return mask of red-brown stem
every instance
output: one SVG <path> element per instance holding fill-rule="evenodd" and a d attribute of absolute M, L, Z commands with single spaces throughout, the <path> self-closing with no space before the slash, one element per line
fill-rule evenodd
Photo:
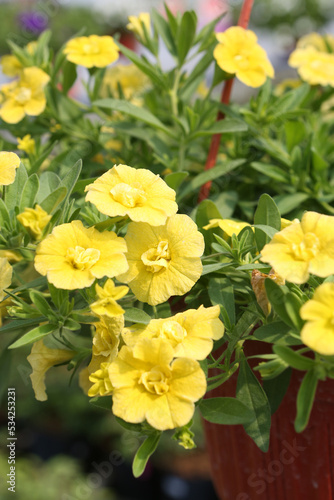
<path fill-rule="evenodd" d="M 205 171 L 211 169 L 215 166 L 217 158 L 219 147 L 220 142 L 221 134 L 216 134 L 212 136 L 212 137 L 208 155 L 205 167 Z M 244 0 L 244 2 L 240 14 L 238 22 L 238 26 L 246 29 L 247 28 L 254 0 Z M 225 81 L 222 91 L 221 98 L 220 102 L 227 105 L 229 102 L 234 80 L 235 79 L 230 79 Z M 198 199 L 198 203 L 208 198 L 212 182 L 213 181 L 209 181 L 201 187 Z M 217 121 L 225 118 L 225 115 L 219 110 L 217 117 Z"/>

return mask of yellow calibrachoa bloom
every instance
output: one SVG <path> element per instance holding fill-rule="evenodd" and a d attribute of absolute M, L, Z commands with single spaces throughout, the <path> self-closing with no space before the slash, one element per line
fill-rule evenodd
<path fill-rule="evenodd" d="M 101 316 L 105 315 L 111 317 L 118 316 L 124 314 L 124 310 L 116 301 L 124 297 L 128 293 L 129 288 L 125 286 L 120 286 L 116 287 L 114 283 L 110 278 L 105 283 L 103 288 L 96 284 L 95 288 L 98 298 L 98 300 L 91 304 L 90 307 L 94 314 Z"/>
<path fill-rule="evenodd" d="M 197 228 L 196 224 L 186 215 L 177 214 L 169 218 L 164 226 L 154 227 L 146 223 L 130 223 L 125 238 L 128 248 L 127 257 L 130 269 L 125 273 L 118 276 L 119 281 L 127 283 L 137 299 L 152 305 L 160 304 L 173 295 L 182 295 L 189 291 L 200 277 L 203 269 L 200 257 L 204 251 L 204 238 Z"/>
<path fill-rule="evenodd" d="M 51 367 L 68 361 L 74 357 L 75 353 L 74 351 L 62 349 L 51 349 L 44 345 L 43 340 L 40 340 L 34 343 L 30 354 L 27 359 L 33 370 L 32 374 L 30 376 L 36 400 L 43 401 L 47 400 L 45 381 L 45 374 Z"/>
<path fill-rule="evenodd" d="M 219 67 L 228 73 L 234 74 L 242 82 L 248 86 L 253 87 L 258 87 L 264 84 L 267 77 L 274 78 L 274 70 L 269 60 L 265 51 L 257 42 L 257 36 L 250 30 L 246 30 L 241 27 L 237 26 L 228 28 L 225 32 L 217 33 L 216 37 L 219 43 L 215 48 L 213 54 Z"/>
<path fill-rule="evenodd" d="M 36 240 L 41 240 L 43 230 L 50 221 L 52 216 L 50 215 L 43 209 L 37 204 L 36 204 L 35 208 L 27 208 L 21 213 L 16 216 L 18 220 L 31 234 Z"/>
<path fill-rule="evenodd" d="M 36 145 L 35 141 L 31 136 L 29 133 L 22 138 L 17 138 L 18 142 L 18 149 L 23 151 L 27 153 L 28 154 L 34 154 L 36 150 Z"/>
<path fill-rule="evenodd" d="M 134 327 L 125 328 L 122 333 L 125 343 L 131 347 L 141 338 L 161 338 L 166 340 L 170 343 L 174 350 L 174 357 L 185 357 L 203 361 L 213 348 L 213 340 L 218 340 L 222 338 L 224 334 L 224 324 L 219 320 L 220 309 L 219 305 L 207 308 L 200 306 L 198 310 L 190 309 L 169 318 L 158 319 L 154 319 L 145 327 L 142 325 L 134 325 Z"/>
<path fill-rule="evenodd" d="M 312 299 L 306 302 L 300 309 L 300 315 L 302 319 L 307 321 L 301 332 L 301 338 L 304 344 L 323 355 L 334 355 L 334 283 L 324 283 L 316 289 Z"/>
<path fill-rule="evenodd" d="M 20 164 L 20 158 L 15 153 L 2 151 L 0 154 L 0 185 L 9 185 L 13 183 L 15 179 L 16 171 Z"/>
<path fill-rule="evenodd" d="M 320 214 L 313 212 L 306 212 L 303 216 L 300 223 L 294 223 L 281 231 L 275 234 L 271 242 L 264 247 L 261 252 L 262 255 L 261 260 L 270 264 L 280 276 L 288 281 L 299 284 L 303 283 L 307 281 L 310 273 L 314 274 L 321 277 L 326 277 L 334 273 L 334 217 Z"/>
<path fill-rule="evenodd" d="M 111 318 L 104 316 L 100 317 L 100 321 L 94 324 L 96 329 L 93 337 L 92 356 L 91 360 L 87 368 L 90 375 L 91 374 L 100 368 L 102 363 L 110 362 L 117 356 L 121 332 L 124 327 L 124 316 L 119 316 Z"/>
<path fill-rule="evenodd" d="M 234 220 L 228 219 L 211 219 L 208 225 L 204 226 L 203 225 L 203 229 L 207 230 L 218 227 L 223 230 L 226 235 L 230 237 L 232 236 L 232 234 L 238 235 L 244 227 L 251 227 L 251 225 L 247 223 L 243 222 L 239 222 Z"/>
<path fill-rule="evenodd" d="M 167 218 L 173 215 L 177 212 L 178 207 L 175 201 L 176 194 L 174 190 L 168 187 L 166 183 L 157 175 L 146 169 L 136 169 L 126 165 L 116 165 L 100 177 L 92 184 L 86 186 L 85 191 L 87 191 L 86 200 L 94 204 L 100 212 L 111 217 L 118 216 L 129 216 L 131 220 L 138 222 L 147 222 L 153 226 L 159 226 L 165 223 Z"/>
<path fill-rule="evenodd" d="M 108 369 L 111 363 L 105 362 L 100 365 L 99 369 L 89 375 L 89 380 L 93 385 L 89 388 L 88 392 L 88 396 L 92 397 L 99 396 L 105 396 L 111 394 L 113 389 L 112 385 L 110 381 Z"/>
<path fill-rule="evenodd" d="M 67 43 L 63 51 L 66 56 L 67 60 L 75 64 L 90 68 L 94 67 L 103 68 L 117 60 L 119 56 L 119 49 L 111 36 L 106 36 L 90 35 L 71 39 Z"/>
<path fill-rule="evenodd" d="M 296 48 L 291 54 L 288 61 L 289 65 L 297 69 L 301 79 L 313 85 L 317 84 L 334 86 L 334 37 L 331 35 L 325 35 L 323 36 L 317 33 L 310 33 L 299 40 Z"/>
<path fill-rule="evenodd" d="M 15 55 L 14 55 L 8 54 L 10 55 L 6 55 L 2 56 L 1 61 L 2 73 L 10 77 L 15 77 L 19 75 L 22 68 L 23 67 L 21 63 L 17 58 Z"/>
<path fill-rule="evenodd" d="M 10 54 L 8 55 L 4 55 L 1 59 L 2 73 L 10 77 L 14 77 L 18 76 L 23 68 L 23 65 L 15 55 Z M 32 41 L 27 44 L 25 48 L 29 55 L 33 55 L 36 51 L 37 45 L 37 41 Z"/>
<path fill-rule="evenodd" d="M 173 361 L 174 350 L 168 341 L 161 339 L 152 339 L 144 338 L 139 340 L 132 349 L 127 346 L 123 346 L 118 356 L 109 366 L 109 375 L 113 390 L 113 405 L 112 410 L 115 415 L 128 422 L 139 423 L 146 421 L 153 427 L 159 430 L 164 430 L 184 426 L 189 422 L 193 415 L 195 407 L 194 403 L 204 395 L 206 390 L 206 378 L 197 361 L 187 358 L 179 358 Z"/>
<path fill-rule="evenodd" d="M 33 116 L 39 115 L 44 111 L 46 104 L 46 100 L 44 92 L 44 88 L 51 78 L 43 71 L 39 68 L 35 67 L 28 67 L 23 69 L 18 80 L 8 84 L 4 84 L 1 88 L 2 100 L 0 111 L 0 118 L 5 122 L 14 124 L 20 122 L 26 115 Z"/>
<path fill-rule="evenodd" d="M 122 65 L 124 64 L 119 64 L 107 69 L 103 81 L 102 95 L 108 95 L 108 91 L 111 90 L 114 96 L 120 98 L 118 90 L 118 85 L 121 86 L 125 99 L 130 100 L 135 96 L 143 92 L 149 85 L 150 81 L 148 77 L 134 64 Z"/>
<path fill-rule="evenodd" d="M 139 16 L 129 16 L 128 18 L 129 22 L 126 26 L 127 29 L 133 32 L 142 40 L 144 40 L 145 36 L 143 25 L 144 25 L 148 34 L 151 35 L 151 25 L 150 14 L 145 12 L 144 13 L 140 13 Z"/>
<path fill-rule="evenodd" d="M 38 272 L 47 277 L 48 281 L 58 288 L 71 290 L 88 287 L 96 280 L 105 276 L 112 277 L 124 272 L 129 268 L 124 253 L 127 249 L 124 239 L 116 236 L 115 232 L 107 231 L 101 233 L 93 227 L 85 228 L 81 221 L 73 221 L 54 228 L 52 232 L 37 246 L 35 260 L 35 267 Z"/>
<path fill-rule="evenodd" d="M 319 84 L 324 86 L 329 85 L 334 86 L 334 54 L 321 52 L 312 47 L 308 47 L 304 49 L 297 49 L 291 54 L 288 62 L 290 66 L 297 69 L 301 79 L 312 85 L 316 85 Z"/>
<path fill-rule="evenodd" d="M 12 277 L 12 267 L 9 263 L 7 259 L 8 258 L 0 258 L 0 301 L 4 300 L 5 294 L 4 289 L 6 289 L 11 285 Z"/>

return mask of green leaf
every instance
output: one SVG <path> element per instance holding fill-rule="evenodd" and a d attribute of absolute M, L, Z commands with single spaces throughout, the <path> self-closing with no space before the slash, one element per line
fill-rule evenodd
<path fill-rule="evenodd" d="M 125 320 L 128 321 L 135 323 L 145 324 L 149 324 L 151 320 L 151 318 L 147 313 L 140 309 L 132 307 L 125 310 L 124 317 Z"/>
<path fill-rule="evenodd" d="M 235 306 L 234 291 L 233 287 L 231 283 L 228 279 L 224 278 L 211 278 L 209 282 L 208 291 L 209 295 L 212 305 L 217 305 L 223 306 L 227 313 L 230 322 L 230 326 L 236 324 L 235 310 Z"/>
<path fill-rule="evenodd" d="M 203 267 L 202 276 L 209 274 L 224 268 L 227 267 L 231 266 L 231 264 L 229 263 L 215 263 L 217 264 L 212 264 L 204 265 Z"/>
<path fill-rule="evenodd" d="M 67 191 L 67 193 L 64 202 L 64 206 L 67 203 L 81 172 L 82 166 L 82 160 L 78 160 L 70 169 L 69 171 L 61 181 L 61 186 L 62 186 L 66 187 Z"/>
<path fill-rule="evenodd" d="M 183 15 L 181 21 L 177 34 L 177 50 L 179 62 L 180 67 L 182 65 L 191 47 L 196 33 L 197 19 L 196 13 L 193 11 L 186 11 Z"/>
<path fill-rule="evenodd" d="M 291 369 L 286 369 L 279 375 L 275 378 L 263 381 L 263 388 L 266 393 L 270 406 L 271 410 L 271 414 L 275 413 L 279 407 L 289 386 L 291 375 Z"/>
<path fill-rule="evenodd" d="M 274 310 L 285 323 L 294 329 L 295 326 L 286 310 L 285 304 L 286 302 L 286 296 L 289 290 L 286 286 L 280 286 L 273 280 L 269 278 L 265 280 L 265 287 L 268 298 Z"/>
<path fill-rule="evenodd" d="M 239 400 L 231 397 L 216 397 L 218 398 L 202 399 L 199 404 L 199 408 L 205 420 L 217 424 L 230 425 L 247 424 L 253 421 L 255 417 L 254 412 Z"/>
<path fill-rule="evenodd" d="M 267 236 L 268 236 L 269 240 L 270 241 L 278 231 L 278 230 L 273 228 L 273 227 L 266 225 L 259 224 L 255 224 L 252 226 L 256 229 L 254 230 L 259 230 Z"/>
<path fill-rule="evenodd" d="M 288 213 L 297 208 L 301 208 L 300 205 L 310 197 L 307 193 L 297 192 L 293 194 L 285 194 L 274 196 L 274 200 L 281 215 L 284 215 Z"/>
<path fill-rule="evenodd" d="M 194 82 L 202 79 L 203 72 L 204 73 L 213 60 L 213 55 L 208 50 L 195 66 L 193 70 L 187 78 L 179 93 L 181 98 L 186 99 L 190 98 L 189 94 L 192 89 Z"/>
<path fill-rule="evenodd" d="M 67 188 L 64 186 L 60 186 L 48 195 L 40 204 L 40 205 L 44 210 L 50 214 L 52 214 L 61 202 L 65 199 L 67 192 Z"/>
<path fill-rule="evenodd" d="M 129 49 L 115 40 L 115 42 L 121 50 L 122 54 L 126 57 L 132 62 L 157 85 L 164 88 L 166 87 L 165 82 L 161 73 L 159 73 L 157 68 L 153 66 L 141 57 L 134 52 Z"/>
<path fill-rule="evenodd" d="M 296 337 L 288 334 L 292 328 L 282 321 L 275 321 L 260 327 L 254 331 L 253 336 L 255 339 L 272 344 L 285 345 L 298 345 L 302 344 L 301 339 Z"/>
<path fill-rule="evenodd" d="M 221 120 L 216 121 L 210 128 L 204 130 L 200 130 L 195 132 L 191 135 L 192 139 L 198 137 L 208 135 L 227 133 L 231 133 L 240 132 L 246 131 L 248 128 L 246 123 L 240 120 L 226 118 Z"/>
<path fill-rule="evenodd" d="M 177 48 L 175 43 L 173 34 L 172 33 L 168 22 L 153 8 L 151 14 L 154 26 L 157 32 L 161 37 L 170 53 L 171 54 L 176 57 L 177 55 Z"/>
<path fill-rule="evenodd" d="M 42 321 L 43 321 L 43 317 L 38 317 L 40 318 L 26 319 L 19 319 L 11 321 L 0 328 L 0 334 L 14 331 L 16 332 L 24 328 L 32 326 L 38 324 Z"/>
<path fill-rule="evenodd" d="M 276 181 L 286 183 L 284 184 L 289 184 L 290 182 L 290 178 L 289 176 L 284 170 L 277 166 L 258 162 L 253 162 L 249 164 L 253 169 L 259 172 Z"/>
<path fill-rule="evenodd" d="M 21 213 L 25 208 L 34 206 L 35 201 L 39 188 L 39 180 L 37 175 L 33 174 L 27 179 L 23 188 L 22 193 L 20 200 L 20 205 L 19 207 Z"/>
<path fill-rule="evenodd" d="M 50 305 L 48 303 L 42 293 L 36 290 L 30 290 L 29 293 L 30 298 L 33 303 L 36 307 L 40 313 L 47 317 L 48 317 L 48 315 L 51 311 Z"/>
<path fill-rule="evenodd" d="M 14 208 L 14 207 L 19 205 L 19 202 L 21 198 L 21 195 L 28 177 L 26 169 L 22 162 L 17 169 L 14 183 L 10 185 L 6 188 L 6 192 L 5 201 L 6 205 L 9 210 Z"/>
<path fill-rule="evenodd" d="M 180 193 L 178 197 L 179 201 L 207 182 L 218 178 L 230 172 L 243 164 L 247 161 L 244 159 L 238 159 L 221 163 L 213 168 L 205 171 L 201 173 L 191 180 L 186 186 Z"/>
<path fill-rule="evenodd" d="M 0 215 L 1 221 L 0 226 L 3 226 L 5 222 L 9 223 L 10 221 L 10 215 L 6 205 L 3 200 L 4 199 L 0 198 Z"/>
<path fill-rule="evenodd" d="M 173 135 L 170 129 L 169 129 L 154 115 L 151 112 L 144 108 L 136 106 L 128 101 L 118 99 L 108 98 L 98 100 L 93 103 L 95 106 L 108 109 L 127 114 L 139 120 L 165 132 L 165 133 L 169 135 Z"/>
<path fill-rule="evenodd" d="M 110 396 L 104 396 L 100 397 L 94 397 L 89 399 L 89 403 L 96 407 L 105 409 L 110 411 L 112 407 L 112 397 Z"/>
<path fill-rule="evenodd" d="M 167 185 L 176 191 L 186 177 L 188 177 L 189 173 L 185 171 L 181 171 L 169 174 L 165 177 L 164 176 L 164 180 L 167 184 Z"/>
<path fill-rule="evenodd" d="M 132 469 L 134 477 L 139 478 L 144 471 L 149 458 L 153 454 L 157 447 L 161 436 L 161 432 L 156 432 L 148 436 L 138 449 L 133 461 Z"/>
<path fill-rule="evenodd" d="M 20 347 L 24 345 L 30 344 L 35 342 L 43 338 L 53 332 L 57 330 L 57 326 L 53 324 L 46 324 L 39 326 L 23 335 L 23 336 L 8 347 L 8 349 L 12 349 Z"/>
<path fill-rule="evenodd" d="M 127 422 L 120 418 L 121 417 L 114 416 L 115 419 L 119 425 L 128 430 L 134 432 L 141 432 L 142 430 L 142 425 L 140 424 L 135 424 Z"/>
<path fill-rule="evenodd" d="M 235 191 L 225 191 L 221 193 L 216 197 L 211 197 L 219 211 L 223 216 L 223 218 L 230 218 L 233 214 L 238 201 L 238 193 Z"/>
<path fill-rule="evenodd" d="M 296 432 L 300 433 L 305 429 L 308 423 L 313 404 L 314 399 L 316 392 L 318 380 L 316 369 L 310 369 L 304 377 L 298 392 L 297 399 L 297 414 L 294 425 Z"/>
<path fill-rule="evenodd" d="M 290 366 L 298 370 L 305 371 L 309 370 L 315 367 L 316 363 L 315 360 L 306 357 L 286 346 L 281 346 L 275 345 L 272 350 L 285 362 Z"/>
<path fill-rule="evenodd" d="M 76 65 L 67 60 L 66 60 L 64 64 L 63 65 L 63 72 L 62 87 L 62 91 L 66 94 L 67 94 L 69 90 L 73 85 L 77 77 L 77 74 Z"/>
<path fill-rule="evenodd" d="M 273 199 L 267 194 L 264 194 L 260 197 L 256 211 L 254 215 L 254 225 L 269 226 L 279 231 L 281 227 L 281 220 L 280 213 Z M 262 232 L 264 231 L 259 229 L 255 229 L 255 237 L 257 245 L 259 251 L 261 251 L 265 244 L 269 242 L 273 238 L 267 235 Z"/>
<path fill-rule="evenodd" d="M 284 125 L 286 137 L 286 141 L 287 147 L 290 153 L 295 146 L 301 144 L 307 133 L 306 128 L 303 122 L 300 120 L 298 121 L 286 121 Z"/>
<path fill-rule="evenodd" d="M 237 384 L 237 398 L 249 408 L 253 410 L 254 414 L 254 420 L 250 423 L 243 425 L 246 432 L 254 441 L 261 450 L 265 452 L 268 450 L 269 446 L 271 419 L 271 411 L 268 399 L 262 387 L 249 366 L 243 354 L 241 358 L 239 374 Z"/>
<path fill-rule="evenodd" d="M 202 229 L 205 225 L 209 224 L 209 221 L 213 219 L 222 219 L 222 217 L 214 202 L 210 200 L 203 200 L 198 206 L 196 213 L 196 223 L 198 228 Z M 204 235 L 205 237 L 210 235 L 210 233 L 204 230 Z"/>

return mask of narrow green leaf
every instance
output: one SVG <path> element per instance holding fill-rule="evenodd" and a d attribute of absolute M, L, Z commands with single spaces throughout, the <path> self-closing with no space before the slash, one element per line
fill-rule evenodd
<path fill-rule="evenodd" d="M 318 381 L 317 373 L 315 369 L 310 369 L 304 377 L 298 392 L 297 399 L 297 415 L 294 424 L 296 432 L 300 433 L 305 429 L 308 423 L 312 408 L 316 392 Z"/>
<path fill-rule="evenodd" d="M 185 11 L 182 17 L 180 26 L 178 30 L 177 37 L 177 50 L 179 61 L 179 65 L 182 65 L 191 47 L 196 33 L 197 19 L 196 13 L 193 11 Z"/>
<path fill-rule="evenodd" d="M 61 202 L 65 199 L 67 192 L 67 188 L 64 186 L 60 186 L 48 195 L 40 204 L 40 205 L 47 213 L 52 214 Z"/>
<path fill-rule="evenodd" d="M 292 367 L 298 370 L 305 371 L 309 370 L 315 367 L 316 363 L 314 359 L 308 358 L 304 356 L 293 350 L 287 346 L 282 346 L 274 345 L 273 350 L 281 359 Z"/>
<path fill-rule="evenodd" d="M 294 329 L 295 327 L 294 323 L 292 322 L 288 313 L 287 313 L 285 305 L 286 301 L 286 296 L 289 290 L 286 286 L 280 286 L 273 280 L 269 278 L 265 280 L 265 287 L 268 298 L 274 310 L 285 323 Z"/>
<path fill-rule="evenodd" d="M 22 193 L 20 200 L 20 212 L 22 212 L 25 208 L 34 206 L 35 201 L 39 188 L 39 180 L 37 175 L 33 174 L 27 179 L 23 188 Z"/>
<path fill-rule="evenodd" d="M 282 321 L 275 321 L 260 327 L 254 331 L 253 336 L 255 339 L 272 344 L 285 345 L 298 345 L 302 344 L 301 339 L 296 337 L 288 334 L 292 328 Z"/>
<path fill-rule="evenodd" d="M 148 436 L 138 449 L 133 461 L 132 469 L 134 477 L 139 478 L 144 471 L 149 458 L 153 454 L 157 447 L 161 436 L 161 432 L 156 432 Z"/>
<path fill-rule="evenodd" d="M 276 377 L 272 379 L 267 380 L 263 380 L 263 388 L 266 393 L 270 406 L 271 410 L 271 414 L 275 413 L 279 407 L 284 397 L 289 386 L 291 375 L 291 369 L 285 369 L 281 374 Z"/>
<path fill-rule="evenodd" d="M 246 131 L 248 128 L 246 123 L 240 120 L 225 118 L 226 119 L 216 121 L 209 129 L 201 130 L 195 132 L 190 136 L 193 138 L 208 135 L 227 133 L 232 133 Z"/>
<path fill-rule="evenodd" d="M 105 396 L 101 397 L 94 397 L 89 399 L 89 403 L 96 407 L 105 409 L 110 411 L 112 407 L 112 397 L 110 396 Z"/>
<path fill-rule="evenodd" d="M 273 199 L 267 194 L 264 194 L 260 197 L 256 211 L 254 215 L 254 226 L 269 226 L 279 231 L 281 226 L 281 220 L 280 213 Z M 255 228 L 255 237 L 257 245 L 259 251 L 261 251 L 265 244 L 269 242 L 273 238 L 259 228 Z"/>
<path fill-rule="evenodd" d="M 33 303 L 41 314 L 45 315 L 47 317 L 51 310 L 49 305 L 42 293 L 36 290 L 30 290 L 29 293 L 30 298 Z"/>
<path fill-rule="evenodd" d="M 168 186 L 177 191 L 177 190 L 186 177 L 188 177 L 189 173 L 185 171 L 181 171 L 179 172 L 175 172 L 167 175 L 164 179 Z"/>
<path fill-rule="evenodd" d="M 94 102 L 93 105 L 103 108 L 108 109 L 127 114 L 139 120 L 165 132 L 165 133 L 169 135 L 173 135 L 170 129 L 169 129 L 154 115 L 151 112 L 144 108 L 136 106 L 128 101 L 118 99 L 108 98 L 104 98 L 106 99 L 101 99 Z"/>
<path fill-rule="evenodd" d="M 293 194 L 285 194 L 274 196 L 274 200 L 281 215 L 284 215 L 288 213 L 297 208 L 301 208 L 302 203 L 308 199 L 309 195 L 301 192 L 297 192 Z"/>
<path fill-rule="evenodd" d="M 19 319 L 11 321 L 0 328 L 0 334 L 10 332 L 16 331 L 16 332 L 24 328 L 32 326 L 40 323 L 46 318 L 40 317 L 39 318 L 27 319 Z"/>
<path fill-rule="evenodd" d="M 167 21 L 153 8 L 151 14 L 154 26 L 157 32 L 161 37 L 165 44 L 168 50 L 173 56 L 177 56 L 177 50 L 174 38 L 169 25 Z"/>
<path fill-rule="evenodd" d="M 82 160 L 78 160 L 70 169 L 69 171 L 61 181 L 61 186 L 62 186 L 66 187 L 67 191 L 67 193 L 64 202 L 64 206 L 68 200 L 77 181 L 81 172 L 82 166 Z"/>
<path fill-rule="evenodd" d="M 227 312 L 231 326 L 236 323 L 235 308 L 234 291 L 233 287 L 231 283 L 228 279 L 224 278 L 211 278 L 209 282 L 208 292 L 212 305 L 218 304 L 223 306 Z"/>
<path fill-rule="evenodd" d="M 151 322 L 151 317 L 146 313 L 142 310 L 137 308 L 132 307 L 125 310 L 124 317 L 125 320 L 128 321 L 135 323 L 145 324 L 149 324 L 150 320 Z"/>
<path fill-rule="evenodd" d="M 57 326 L 53 324 L 46 324 L 37 327 L 23 335 L 23 336 L 8 347 L 8 349 L 12 349 L 20 347 L 24 345 L 30 344 L 35 342 L 43 338 L 53 332 L 57 330 Z"/>
<path fill-rule="evenodd" d="M 258 162 L 252 162 L 250 165 L 252 168 L 260 173 L 265 175 L 271 179 L 288 184 L 290 183 L 290 178 L 289 176 L 284 170 L 277 166 Z"/>
<path fill-rule="evenodd" d="M 239 400 L 231 397 L 220 397 L 216 398 L 204 399 L 198 405 L 204 419 L 212 423 L 227 425 L 247 424 L 253 421 L 255 417 L 254 412 Z"/>
<path fill-rule="evenodd" d="M 203 267 L 202 276 L 208 274 L 215 272 L 226 267 L 228 267 L 232 264 L 228 263 L 215 263 L 217 264 L 212 264 L 204 265 Z"/>
<path fill-rule="evenodd" d="M 15 206 L 19 206 L 20 201 L 22 192 L 25 184 L 28 178 L 28 175 L 25 167 L 22 162 L 17 169 L 14 183 L 8 186 L 6 190 L 6 194 L 5 201 L 6 205 L 9 210 L 14 208 Z"/>
<path fill-rule="evenodd" d="M 237 385 L 237 398 L 249 408 L 253 410 L 254 414 L 254 420 L 250 423 L 243 425 L 246 432 L 254 441 L 261 450 L 265 452 L 268 450 L 269 446 L 271 419 L 271 411 L 268 399 L 262 387 L 249 366 L 244 356 L 241 356 L 240 368 Z"/>

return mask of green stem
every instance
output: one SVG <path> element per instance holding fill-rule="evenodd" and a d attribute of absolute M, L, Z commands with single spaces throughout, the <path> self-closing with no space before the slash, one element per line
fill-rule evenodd
<path fill-rule="evenodd" d="M 173 114 L 177 117 L 178 115 L 178 99 L 177 94 L 179 82 L 180 80 L 181 74 L 180 70 L 176 70 L 174 83 L 172 88 L 170 92 L 171 101 L 171 105 Z"/>

